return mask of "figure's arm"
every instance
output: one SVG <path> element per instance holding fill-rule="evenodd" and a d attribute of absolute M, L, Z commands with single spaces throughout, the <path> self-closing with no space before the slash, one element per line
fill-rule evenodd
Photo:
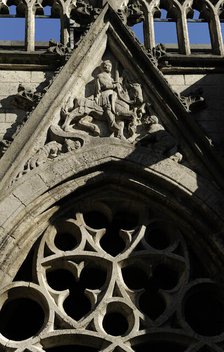
<path fill-rule="evenodd" d="M 98 77 L 95 81 L 95 95 L 96 101 L 98 104 L 98 99 L 101 93 L 101 88 L 100 83 Z"/>
<path fill-rule="evenodd" d="M 97 79 L 100 87 L 100 91 L 102 91 L 108 89 L 115 89 L 117 87 L 117 83 L 113 81 L 113 80 L 108 77 L 103 76 L 105 75 L 99 74 Z"/>

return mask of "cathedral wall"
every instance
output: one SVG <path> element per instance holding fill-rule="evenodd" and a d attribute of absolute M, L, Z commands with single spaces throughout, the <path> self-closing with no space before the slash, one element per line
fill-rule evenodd
<path fill-rule="evenodd" d="M 223 138 L 224 128 L 223 124 L 224 106 L 223 96 L 224 84 L 223 74 L 219 73 L 214 74 L 165 74 L 166 79 L 174 90 L 184 96 L 187 96 L 199 88 L 202 88 L 203 92 L 202 94 L 205 99 L 207 107 L 192 114 L 193 118 L 199 123 L 201 128 L 204 130 L 207 136 L 218 149 L 222 149 L 223 145 Z M 37 71 L 5 70 L 0 70 L 0 140 L 10 138 L 16 130 L 16 127 L 20 124 L 26 116 L 26 112 L 23 108 L 16 105 L 14 100 L 20 83 L 34 92 L 42 90 L 49 78 L 53 76 L 53 72 L 47 71 Z"/>
<path fill-rule="evenodd" d="M 49 76 L 53 76 L 51 72 L 35 71 L 28 71 L 6 70 L 0 70 L 0 140 L 10 138 L 15 131 L 17 126 L 22 122 L 26 115 L 26 111 L 20 106 L 15 103 L 15 97 L 17 93 L 19 84 L 21 84 L 27 88 L 31 89 L 33 92 L 42 90 L 42 86 Z"/>
<path fill-rule="evenodd" d="M 212 74 L 188 74 L 166 75 L 165 76 L 169 83 L 176 92 L 184 96 L 188 96 L 199 88 L 202 88 L 202 96 L 204 97 L 206 104 L 206 108 L 199 111 L 195 112 L 191 115 L 199 124 L 202 129 L 203 129 L 207 136 L 218 149 L 223 149 L 223 139 L 224 127 L 223 123 L 224 107 L 223 93 L 224 89 L 224 74 L 218 73 Z"/>

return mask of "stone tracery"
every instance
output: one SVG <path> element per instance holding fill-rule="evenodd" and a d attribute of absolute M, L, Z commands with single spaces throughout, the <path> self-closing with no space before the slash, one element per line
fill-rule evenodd
<path fill-rule="evenodd" d="M 158 351 L 166 347 L 170 351 L 198 351 L 206 347 L 210 337 L 209 350 L 219 352 L 219 345 L 224 339 L 224 314 L 223 295 L 221 286 L 209 279 L 208 274 L 193 257 L 184 234 L 175 226 L 169 217 L 156 215 L 152 209 L 138 200 L 134 206 L 130 200 L 117 197 L 116 192 L 108 197 L 84 200 L 80 203 L 67 209 L 62 209 L 56 219 L 52 221 L 28 257 L 32 258 L 25 261 L 13 282 L 0 292 L 0 345 L 6 346 L 6 351 L 21 351 L 25 348 L 29 351 L 64 351 L 69 352 L 74 349 L 101 351 L 141 351 L 149 348 Z M 18 325 L 21 321 L 20 311 L 27 312 L 21 329 Z M 207 310 L 208 303 L 212 309 Z"/>

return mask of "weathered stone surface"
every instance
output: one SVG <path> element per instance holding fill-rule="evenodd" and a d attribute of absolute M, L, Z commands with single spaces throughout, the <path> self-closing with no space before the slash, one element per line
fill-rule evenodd
<path fill-rule="evenodd" d="M 39 87 L 41 91 L 41 84 L 44 87 L 46 80 L 50 79 L 53 74 L 52 72 L 24 71 L 17 71 L 5 70 L 1 71 L 0 69 L 0 132 L 2 137 L 1 140 L 5 138 L 10 138 L 16 130 L 16 126 L 23 120 L 25 116 L 25 112 L 23 109 L 19 109 L 14 103 L 14 96 L 17 94 L 19 83 L 27 84 L 29 87 L 35 91 Z"/>
<path fill-rule="evenodd" d="M 62 24 L 71 16 L 73 20 L 61 29 L 61 43 L 53 43 L 49 53 L 40 54 L 41 69 L 33 71 L 33 66 L 17 73 L 16 69 L 0 71 L 1 92 L 0 123 L 0 135 L 4 138 L 14 130 L 18 131 L 4 144 L 5 152 L 0 161 L 1 192 L 0 197 L 0 352 L 47 352 L 88 351 L 122 352 L 159 351 L 189 351 L 204 352 L 211 349 L 220 352 L 224 344 L 224 322 L 223 283 L 224 247 L 223 235 L 224 221 L 224 171 L 210 135 L 216 136 L 215 143 L 223 142 L 223 90 L 222 73 L 205 73 L 203 67 L 190 69 L 191 48 L 188 39 L 186 16 L 180 16 L 186 10 L 189 17 L 193 17 L 192 2 L 180 1 L 165 1 L 118 1 L 78 0 L 71 3 L 52 2 L 52 17 L 63 15 Z M 153 17 L 160 15 L 161 6 L 165 6 L 169 19 L 176 19 L 179 42 L 179 58 L 163 45 L 155 46 Z M 198 0 L 197 5 L 203 20 L 211 16 L 212 48 L 217 57 L 223 53 L 217 15 L 223 17 L 222 8 L 215 7 L 215 2 Z M 28 15 L 26 42 L 27 55 L 23 52 L 18 60 L 30 56 L 22 63 L 30 66 L 34 45 L 33 8 L 26 9 L 26 1 L 16 3 L 18 15 Z M 62 58 L 63 66 L 51 83 L 51 74 L 41 62 L 42 55 L 52 55 L 52 61 Z M 144 20 L 145 47 L 140 45 L 127 27 Z M 36 15 L 43 15 L 45 2 L 35 2 Z M 159 70 L 163 64 L 176 73 L 164 76 Z M 192 105 L 204 103 L 204 97 L 207 105 L 202 111 L 191 110 Z M 7 15 L 8 5 L 0 3 L 0 12 Z M 71 57 L 67 57 L 69 40 L 72 48 L 76 48 Z M 170 67 L 169 62 L 179 60 L 179 67 Z M 106 6 L 102 8 L 108 2 L 117 13 Z M 3 59 L 0 52 L 0 66 Z M 20 102 L 23 109 L 17 109 Z"/>

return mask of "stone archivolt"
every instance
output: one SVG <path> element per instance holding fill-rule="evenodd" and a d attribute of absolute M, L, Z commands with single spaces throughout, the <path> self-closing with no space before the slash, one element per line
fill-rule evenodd
<path fill-rule="evenodd" d="M 70 351 L 74 349 L 101 351 L 141 351 L 152 348 L 157 352 L 166 347 L 173 351 L 204 351 L 209 341 L 209 351 L 222 351 L 219 347 L 224 338 L 224 315 L 223 292 L 221 286 L 210 279 L 208 273 L 195 258 L 183 231 L 173 224 L 172 218 L 156 215 L 154 211 L 141 201 L 132 202 L 127 195 L 123 198 L 111 190 L 106 197 L 103 195 L 84 199 L 74 206 L 59 209 L 55 218 L 42 235 L 29 254 L 11 284 L 0 292 L 0 345 L 8 351 Z"/>

